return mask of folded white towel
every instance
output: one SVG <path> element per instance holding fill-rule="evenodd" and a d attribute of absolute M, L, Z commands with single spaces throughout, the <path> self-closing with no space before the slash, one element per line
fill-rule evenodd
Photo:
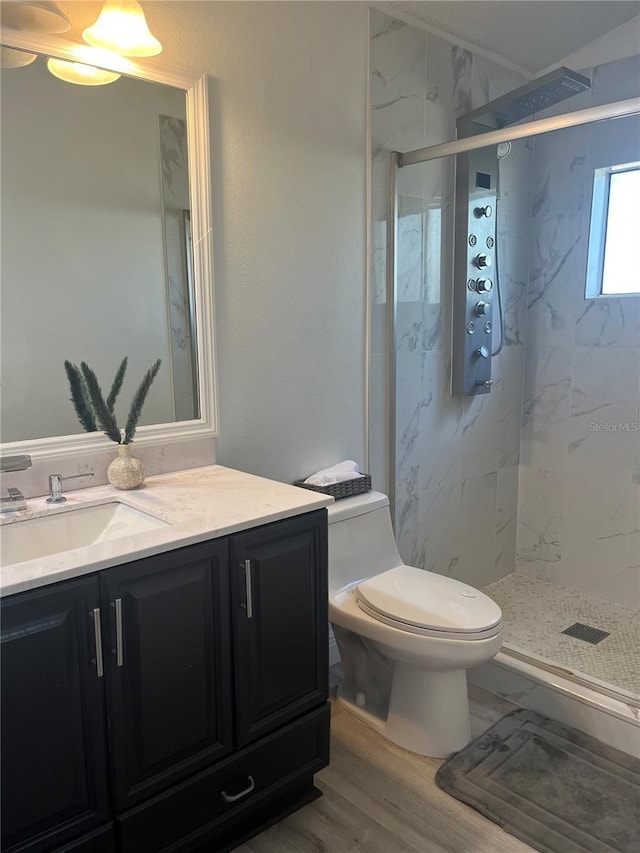
<path fill-rule="evenodd" d="M 352 479 L 358 478 L 363 476 L 359 471 L 359 466 L 354 460 L 345 460 L 341 462 L 317 472 L 308 477 L 303 483 L 318 486 L 325 486 Z"/>

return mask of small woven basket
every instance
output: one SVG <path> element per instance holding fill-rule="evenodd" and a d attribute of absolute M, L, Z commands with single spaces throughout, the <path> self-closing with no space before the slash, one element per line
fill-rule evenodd
<path fill-rule="evenodd" d="M 319 486 L 305 483 L 301 480 L 293 482 L 296 486 L 317 492 L 333 496 L 337 500 L 353 496 L 371 491 L 372 485 L 371 476 L 368 474 L 364 474 L 360 477 L 324 486 Z"/>

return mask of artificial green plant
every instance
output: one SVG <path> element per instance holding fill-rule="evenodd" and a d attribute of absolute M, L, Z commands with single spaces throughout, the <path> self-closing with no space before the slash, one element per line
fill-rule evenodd
<path fill-rule="evenodd" d="M 114 409 L 117 398 L 120 392 L 128 365 L 128 357 L 125 357 L 118 368 L 106 401 L 95 373 L 86 362 L 82 361 L 79 367 L 66 359 L 64 364 L 71 392 L 71 399 L 79 421 L 86 432 L 102 430 L 108 438 L 118 444 L 130 444 L 133 440 L 145 400 L 152 384 L 161 366 L 161 359 L 158 359 L 146 373 L 133 398 L 123 434 L 117 423 Z"/>

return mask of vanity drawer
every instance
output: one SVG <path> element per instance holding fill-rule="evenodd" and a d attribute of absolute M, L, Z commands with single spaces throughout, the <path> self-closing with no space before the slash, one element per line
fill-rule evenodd
<path fill-rule="evenodd" d="M 330 707 L 326 705 L 236 754 L 120 816 L 117 821 L 122 853 L 153 853 L 192 849 L 229 823 L 250 813 L 281 788 L 308 777 L 328 764 Z"/>

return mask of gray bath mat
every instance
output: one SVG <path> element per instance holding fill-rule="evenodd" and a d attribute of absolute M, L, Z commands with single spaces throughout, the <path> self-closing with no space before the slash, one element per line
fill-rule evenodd
<path fill-rule="evenodd" d="M 482 735 L 442 765 L 435 776 L 438 786 L 456 798 L 469 804 L 510 833 L 543 853 L 640 853 L 640 761 L 601 743 L 593 738 L 528 710 L 517 710 L 508 714 Z"/>

